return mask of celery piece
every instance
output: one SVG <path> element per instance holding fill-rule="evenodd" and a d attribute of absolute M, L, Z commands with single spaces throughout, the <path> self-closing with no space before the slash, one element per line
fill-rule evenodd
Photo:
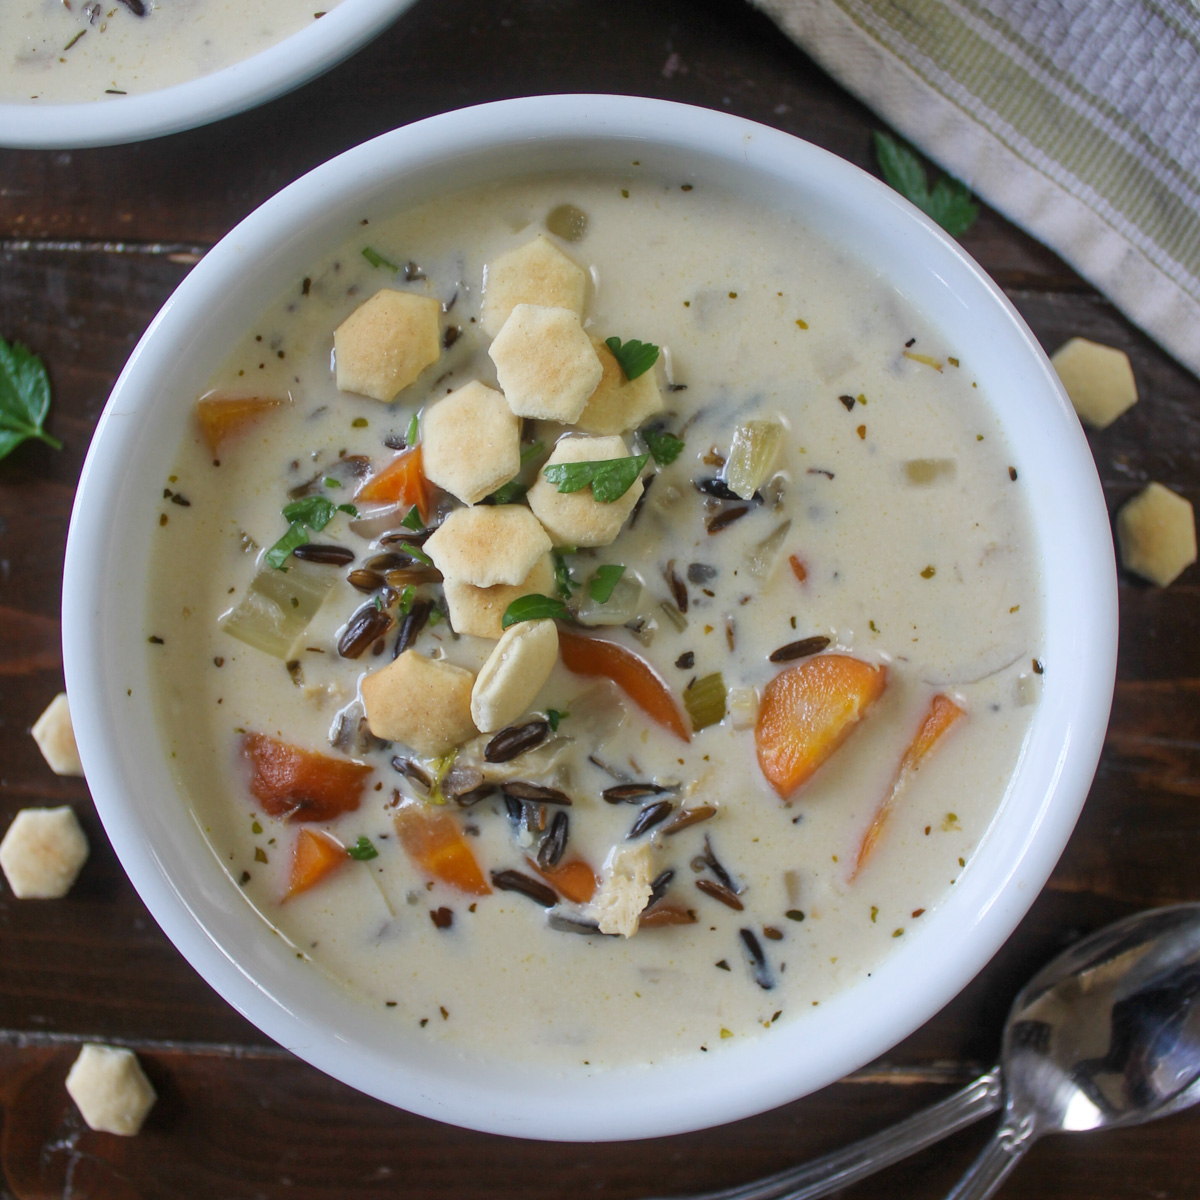
<path fill-rule="evenodd" d="M 683 693 L 684 704 L 692 723 L 695 732 L 723 720 L 726 712 L 726 686 L 721 673 L 717 672 L 698 679 Z"/>
<path fill-rule="evenodd" d="M 286 572 L 279 571 L 268 565 L 262 564 L 238 604 L 221 618 L 221 627 L 225 632 L 251 646 L 284 660 L 292 657 L 292 648 L 301 637 L 338 578 L 337 573 L 325 566 L 292 559 Z"/>
<path fill-rule="evenodd" d="M 627 573 L 618 579 L 607 599 L 601 602 L 594 599 L 589 588 L 585 589 L 579 601 L 579 606 L 574 615 L 579 624 L 591 627 L 624 625 L 637 615 L 643 585 L 637 577 Z"/>
<path fill-rule="evenodd" d="M 765 538 L 751 546 L 747 551 L 745 558 L 748 573 L 759 583 L 766 583 L 773 572 L 792 523 L 791 518 L 782 523 Z"/>
<path fill-rule="evenodd" d="M 952 459 L 915 459 L 904 462 L 905 474 L 909 483 L 917 485 L 929 485 L 943 480 L 947 482 L 953 481 L 956 475 L 956 462 Z"/>
<path fill-rule="evenodd" d="M 730 454 L 725 471 L 725 481 L 731 490 L 742 499 L 750 499 L 765 480 L 773 467 L 781 444 L 783 430 L 779 422 L 772 420 L 752 420 L 739 425 L 735 430 Z"/>

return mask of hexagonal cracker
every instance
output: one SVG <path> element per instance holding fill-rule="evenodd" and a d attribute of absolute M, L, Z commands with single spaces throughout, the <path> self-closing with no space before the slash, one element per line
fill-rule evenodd
<path fill-rule="evenodd" d="M 500 392 L 474 381 L 454 391 L 428 408 L 422 418 L 422 467 L 427 478 L 467 504 L 474 504 L 517 475 L 520 469 L 520 423 Z"/>
<path fill-rule="evenodd" d="M 440 316 L 441 306 L 436 299 L 390 289 L 382 289 L 356 308 L 336 329 L 334 335 L 337 386 L 339 390 L 358 393 L 388 404 L 425 369 L 437 361 L 441 352 Z"/>
<path fill-rule="evenodd" d="M 570 309 L 580 317 L 583 313 L 586 285 L 586 273 L 546 237 L 540 234 L 530 242 L 500 255 L 485 268 L 481 322 L 485 333 L 495 338 L 517 304 L 529 304 Z"/>
<path fill-rule="evenodd" d="M 494 732 L 513 722 L 527 711 L 549 676 L 558 658 L 558 631 L 553 620 L 522 621 L 505 631 L 476 677 L 471 700 L 472 718 L 481 732 Z"/>
<path fill-rule="evenodd" d="M 640 478 L 618 499 L 610 503 L 601 503 L 595 500 L 590 486 L 569 494 L 560 493 L 555 485 L 540 474 L 527 496 L 530 507 L 556 546 L 592 547 L 606 545 L 614 541 L 644 491 Z M 560 439 L 545 466 L 563 463 L 610 460 L 630 456 L 627 447 L 621 437 L 568 436 Z"/>
<path fill-rule="evenodd" d="M 446 580 L 443 585 L 451 625 L 456 632 L 495 640 L 503 637 L 502 617 L 514 600 L 530 594 L 554 595 L 555 589 L 555 576 L 551 555 L 546 552 L 520 584 L 512 585 L 501 584 L 483 588 L 467 583 Z"/>
<path fill-rule="evenodd" d="M 31 733 L 47 763 L 56 774 L 70 776 L 83 776 L 83 771 L 73 731 L 66 693 L 59 692 L 31 728 Z"/>
<path fill-rule="evenodd" d="M 400 742 L 420 754 L 443 755 L 476 734 L 469 707 L 475 676 L 471 671 L 441 660 L 434 660 L 408 649 L 389 665 L 364 677 L 361 683 L 362 698 L 371 733 L 384 740 Z"/>
<path fill-rule="evenodd" d="M 519 584 L 528 576 L 540 558 L 551 549 L 550 539 L 532 512 L 522 505 L 497 505 L 463 508 L 452 511 L 423 547 L 446 580 L 489 587 L 499 584 Z"/>
<path fill-rule="evenodd" d="M 131 1137 L 138 1132 L 157 1097 L 135 1054 L 127 1049 L 91 1043 L 84 1045 L 67 1075 L 65 1086 L 88 1126 L 96 1131 Z"/>
<path fill-rule="evenodd" d="M 513 412 L 522 417 L 552 420 L 567 424 L 575 423 L 603 377 L 603 367 L 575 311 L 563 308 L 520 304 L 514 307 L 489 349 L 501 388 Z"/>
<path fill-rule="evenodd" d="M 1136 384 L 1128 356 L 1121 350 L 1078 337 L 1070 339 L 1051 356 L 1051 361 L 1081 421 L 1099 429 L 1104 429 L 1138 400 Z"/>
<path fill-rule="evenodd" d="M 88 842 L 75 814 L 69 806 L 53 808 L 27 808 L 18 812 L 0 844 L 0 867 L 17 899 L 54 899 L 66 896 L 88 856 Z"/>
<path fill-rule="evenodd" d="M 1122 565 L 1161 587 L 1166 587 L 1197 559 L 1197 542 L 1194 513 L 1190 502 L 1159 483 L 1153 482 L 1121 508 L 1117 515 L 1116 530 Z"/>
<path fill-rule="evenodd" d="M 592 342 L 602 367 L 602 378 L 575 424 L 583 432 L 604 435 L 618 434 L 635 429 L 664 407 L 653 368 L 632 380 L 627 380 L 618 361 L 601 338 L 592 337 Z"/>

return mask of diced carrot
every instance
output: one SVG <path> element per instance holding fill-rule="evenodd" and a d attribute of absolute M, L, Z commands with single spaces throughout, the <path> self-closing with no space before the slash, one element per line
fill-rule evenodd
<path fill-rule="evenodd" d="M 251 764 L 250 791 L 269 815 L 297 821 L 325 822 L 358 808 L 367 779 L 372 773 L 372 767 L 305 750 L 257 733 L 247 733 L 241 739 L 241 753 Z"/>
<path fill-rule="evenodd" d="M 206 441 L 211 451 L 215 453 L 226 438 L 240 432 L 274 409 L 282 406 L 286 401 L 274 397 L 213 395 L 202 398 L 195 403 L 195 413 Z"/>
<path fill-rule="evenodd" d="M 780 672 L 765 688 L 755 732 L 759 763 L 766 779 L 783 799 L 788 800 L 842 744 L 886 686 L 887 670 L 883 665 L 873 665 L 848 656 L 831 654 L 812 657 Z"/>
<path fill-rule="evenodd" d="M 336 870 L 351 861 L 346 849 L 329 834 L 303 827 L 299 832 L 293 850 L 293 856 L 285 899 L 307 890 L 327 877 Z"/>
<path fill-rule="evenodd" d="M 677 905 L 660 903 L 644 911 L 639 918 L 639 929 L 647 929 L 695 923 L 697 919 L 694 911 Z"/>
<path fill-rule="evenodd" d="M 489 895 L 491 890 L 457 822 L 448 812 L 427 809 L 417 803 L 400 808 L 395 817 L 395 824 L 401 844 L 414 863 L 429 874 L 463 892 L 475 895 Z"/>
<path fill-rule="evenodd" d="M 644 659 L 617 643 L 601 638 L 582 636 L 559 629 L 559 646 L 562 662 L 570 670 L 579 674 L 610 679 L 656 722 L 686 742 L 690 742 L 690 732 L 670 687 Z"/>
<path fill-rule="evenodd" d="M 422 522 L 428 522 L 430 507 L 429 487 L 423 473 L 421 446 L 401 451 L 386 467 L 372 475 L 357 492 L 355 500 L 368 503 L 402 503 L 416 506 Z"/>
<path fill-rule="evenodd" d="M 863 868 L 878 845 L 885 824 L 900 794 L 925 759 L 946 732 L 966 713 L 945 694 L 934 695 L 928 714 L 903 756 L 891 788 L 877 809 L 863 837 L 852 873 L 849 878 L 853 880 Z"/>
<path fill-rule="evenodd" d="M 598 885 L 598 881 L 594 871 L 589 864 L 581 859 L 573 859 L 559 864 L 551 868 L 543 869 L 532 859 L 526 859 L 528 865 L 548 882 L 565 898 L 575 903 L 584 904 L 590 902 Z"/>
<path fill-rule="evenodd" d="M 807 569 L 805 563 L 796 555 L 794 554 L 789 556 L 789 563 L 795 576 L 800 583 L 804 583 L 807 578 Z"/>

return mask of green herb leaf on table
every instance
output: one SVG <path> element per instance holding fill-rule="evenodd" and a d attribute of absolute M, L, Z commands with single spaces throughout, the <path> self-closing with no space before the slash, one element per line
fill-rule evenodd
<path fill-rule="evenodd" d="M 633 339 L 623 343 L 620 338 L 615 336 L 606 339 L 605 343 L 618 362 L 627 380 L 632 381 L 651 369 L 659 357 L 659 346 Z"/>
<path fill-rule="evenodd" d="M 561 722 L 570 716 L 569 712 L 557 710 L 551 708 L 546 711 L 547 720 L 549 724 L 551 732 L 556 733 Z"/>
<path fill-rule="evenodd" d="M 378 857 L 378 851 L 369 838 L 361 834 L 354 845 L 348 848 L 348 853 L 350 857 L 358 861 L 368 861 Z"/>
<path fill-rule="evenodd" d="M 947 176 L 940 177 L 930 192 L 924 169 L 912 151 L 885 132 L 875 130 L 874 137 L 877 160 L 886 182 L 918 207 L 954 237 L 967 231 L 975 221 L 979 210 L 964 184 Z"/>
<path fill-rule="evenodd" d="M 589 593 L 593 601 L 600 604 L 606 603 L 611 597 L 616 585 L 623 575 L 626 568 L 624 564 L 603 564 L 597 568 L 596 572 L 589 584 Z"/>
<path fill-rule="evenodd" d="M 299 521 L 294 521 L 286 532 L 266 553 L 264 559 L 267 565 L 276 570 L 285 570 L 285 563 L 292 553 L 298 546 L 307 544 L 309 540 L 305 525 Z"/>
<path fill-rule="evenodd" d="M 41 360 L 23 345 L 0 340 L 0 458 L 4 457 L 23 442 L 31 438 L 39 439 L 55 449 L 61 449 L 61 443 L 42 429 L 50 403 L 49 377 Z"/>
<path fill-rule="evenodd" d="M 565 616 L 567 611 L 566 606 L 561 599 L 537 594 L 532 594 L 515 599 L 509 606 L 502 617 L 502 628 L 507 629 L 516 624 L 530 620 L 553 619 Z"/>
<path fill-rule="evenodd" d="M 685 441 L 665 430 L 647 429 L 641 431 L 641 435 L 645 441 L 657 465 L 661 467 L 669 465 L 675 461 L 684 448 Z"/>
<path fill-rule="evenodd" d="M 397 273 L 400 269 L 397 265 L 376 251 L 371 247 L 367 246 L 362 249 L 362 255 L 373 268 L 385 267 Z"/>
<path fill-rule="evenodd" d="M 601 503 L 611 503 L 621 497 L 635 482 L 649 459 L 649 453 L 623 458 L 605 460 L 555 464 L 543 468 L 542 473 L 550 482 L 557 484 L 559 492 L 569 494 L 591 485 L 594 498 Z"/>

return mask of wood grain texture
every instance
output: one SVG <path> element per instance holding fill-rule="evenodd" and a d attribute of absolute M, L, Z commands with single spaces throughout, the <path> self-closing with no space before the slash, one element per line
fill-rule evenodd
<path fill-rule="evenodd" d="M 398 1112 L 336 1084 L 276 1047 L 214 994 L 165 939 L 128 883 L 95 815 L 84 782 L 51 775 L 27 730 L 61 685 L 61 561 L 75 484 L 106 395 L 140 334 L 198 256 L 270 194 L 331 155 L 392 127 L 451 108 L 522 93 L 593 90 L 658 96 L 736 113 L 796 134 L 871 170 L 871 130 L 880 124 L 742 0 L 421 0 L 368 49 L 295 94 L 212 127 L 136 146 L 84 152 L 0 151 L 0 334 L 28 343 L 48 361 L 56 396 L 48 427 L 66 443 L 62 454 L 27 444 L 0 465 L 0 830 L 22 806 L 70 803 L 81 816 L 93 853 L 77 886 L 64 901 L 19 903 L 0 889 L 0 1041 L 0 1197 L 401 1196 L 474 1198 L 672 1195 L 750 1179 L 825 1151 L 901 1117 L 994 1060 L 1008 1003 L 1027 977 L 1077 937 L 1141 907 L 1200 898 L 1200 572 L 1194 567 L 1165 592 L 1121 576 L 1121 644 L 1112 720 L 1091 798 L 1049 885 L 995 959 L 940 1014 L 867 1070 L 812 1097 L 715 1131 L 634 1144 L 550 1146 L 474 1134 Z M 1111 513 L 1152 478 L 1200 502 L 1200 386 L 1049 252 L 987 210 L 961 242 L 1007 292 L 1048 351 L 1078 333 L 1128 351 L 1143 399 L 1108 430 L 1088 434 Z M 1191 1112 L 1140 1130 L 1051 1140 L 1037 1147 L 1002 1193 L 1009 1197 L 1200 1198 L 1194 1163 L 1200 1116 Z M 86 1131 L 61 1086 L 71 1060 L 83 1039 L 112 1039 L 138 1049 L 161 1097 L 144 1134 L 129 1141 Z M 942 1196 L 983 1141 L 980 1127 L 852 1191 L 851 1196 Z"/>

